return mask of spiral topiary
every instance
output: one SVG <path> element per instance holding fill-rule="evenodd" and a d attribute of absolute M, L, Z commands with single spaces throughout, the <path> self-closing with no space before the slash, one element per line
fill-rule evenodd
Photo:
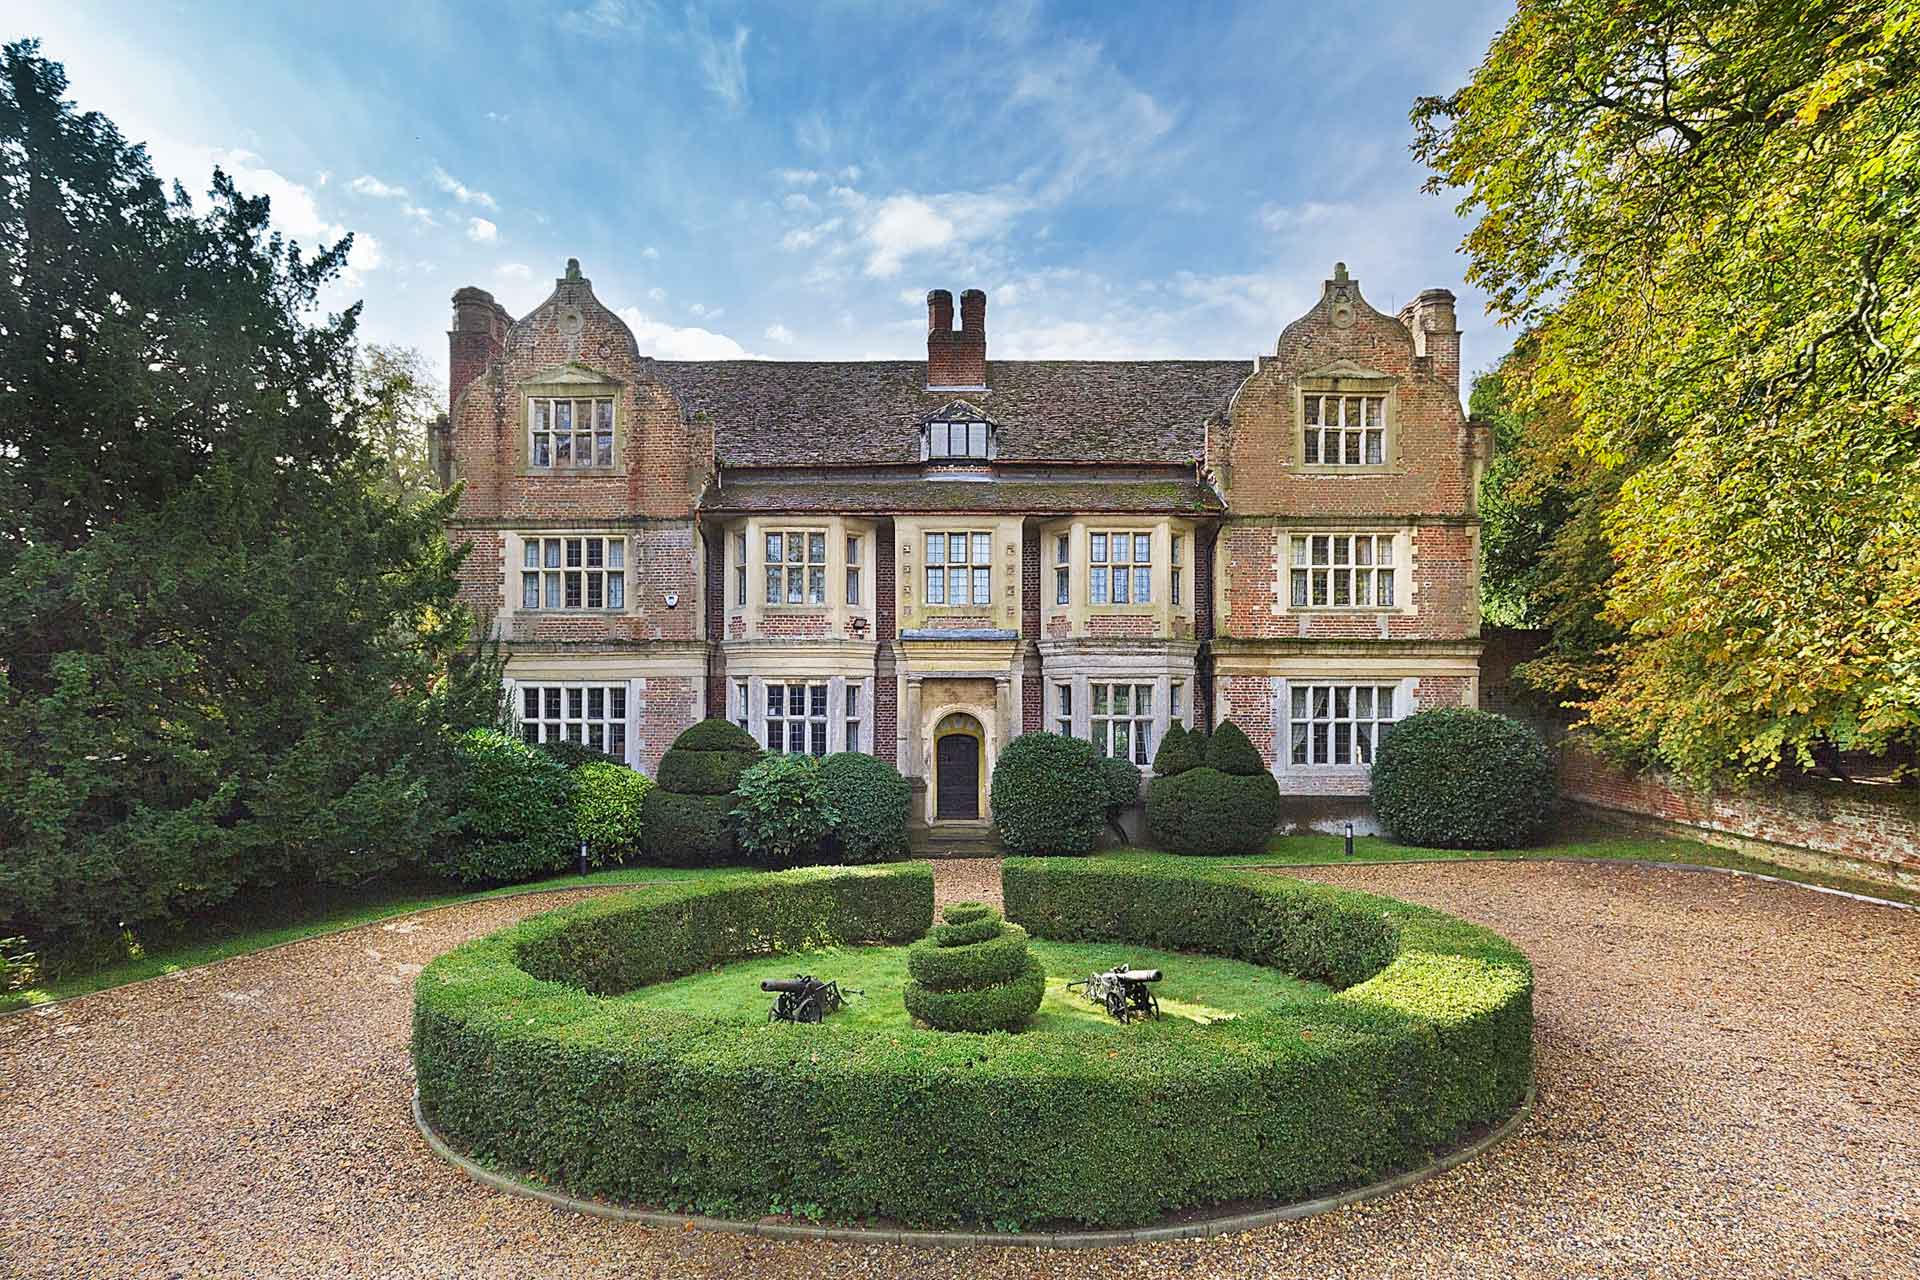
<path fill-rule="evenodd" d="M 909 977 L 902 996 L 910 1015 L 936 1030 L 978 1032 L 1016 1029 L 1030 1018 L 1044 994 L 1045 974 L 1040 962 L 1028 953 L 1026 930 L 1006 923 L 997 909 L 979 901 L 949 905 L 942 914 L 943 923 L 908 949 Z"/>

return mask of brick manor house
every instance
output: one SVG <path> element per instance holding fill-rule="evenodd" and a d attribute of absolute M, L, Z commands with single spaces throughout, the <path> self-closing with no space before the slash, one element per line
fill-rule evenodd
<path fill-rule="evenodd" d="M 1475 495 L 1492 447 L 1488 430 L 1463 414 L 1453 294 L 1429 289 L 1392 317 L 1371 308 L 1340 264 L 1316 305 L 1252 360 L 991 361 L 984 295 L 930 294 L 925 362 L 667 361 L 648 356 L 571 260 L 548 300 L 517 321 L 478 287 L 453 295 L 449 417 L 434 445 L 441 476 L 464 485 L 452 536 L 472 542 L 462 594 L 503 641 L 510 701 L 527 737 L 583 739 L 650 772 L 677 733 L 706 714 L 731 717 L 772 750 L 876 753 L 916 781 L 917 821 L 966 829 L 988 818 L 987 786 L 997 751 L 1021 731 L 1060 730 L 1146 767 L 1169 724 L 1235 720 L 1266 756 L 1297 821 L 1363 814 L 1371 755 L 1387 725 L 1421 707 L 1475 703 L 1480 655 Z"/>

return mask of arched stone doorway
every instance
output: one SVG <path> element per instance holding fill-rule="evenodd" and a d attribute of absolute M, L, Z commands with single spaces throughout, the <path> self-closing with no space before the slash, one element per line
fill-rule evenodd
<path fill-rule="evenodd" d="M 942 821 L 977 821 L 985 811 L 985 733 L 978 719 L 964 712 L 953 712 L 942 717 L 935 728 L 933 758 L 934 819 Z"/>

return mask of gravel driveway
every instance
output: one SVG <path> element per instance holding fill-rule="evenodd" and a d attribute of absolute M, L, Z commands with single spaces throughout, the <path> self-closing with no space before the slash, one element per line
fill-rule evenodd
<path fill-rule="evenodd" d="M 423 963 L 458 942 L 567 901 L 571 895 L 469 904 L 337 935 L 0 1021 L 0 1276 L 362 1276 L 1201 1277 L 1920 1276 L 1920 914 L 1720 876 L 1621 867 L 1465 864 L 1313 870 L 1315 877 L 1426 902 L 1502 929 L 1537 965 L 1539 1099 L 1517 1137 L 1461 1169 L 1384 1200 L 1230 1239 L 1073 1254 L 782 1244 L 713 1233 L 652 1230 L 566 1214 L 478 1187 L 428 1153 L 408 1118 L 410 981 Z M 971 879 L 951 896 L 979 893 L 980 868 L 954 868 Z"/>

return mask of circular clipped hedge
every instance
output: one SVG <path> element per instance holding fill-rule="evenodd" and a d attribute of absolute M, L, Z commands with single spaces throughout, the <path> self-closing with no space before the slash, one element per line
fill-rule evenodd
<path fill-rule="evenodd" d="M 1046 975 L 1039 961 L 1028 954 L 1026 930 L 1005 923 L 1000 912 L 984 903 L 970 902 L 950 905 L 942 914 L 946 922 L 908 950 L 909 978 L 902 993 L 906 1009 L 918 1020 L 940 1031 L 979 1032 L 1016 1029 L 1030 1018 L 1043 1000 Z"/>
<path fill-rule="evenodd" d="M 1072 855 L 1091 852 L 1104 828 L 1109 786 L 1091 742 L 1048 732 L 1029 732 L 1014 738 L 997 756 L 991 777 L 990 798 L 995 828 L 1007 850 L 1016 853 Z"/>
<path fill-rule="evenodd" d="M 1495 849 L 1516 847 L 1531 841 L 1545 823 L 1556 797 L 1555 771 L 1545 743 L 1535 730 L 1511 718 L 1468 708 L 1439 708 L 1418 713 L 1395 724 L 1378 750 L 1371 776 L 1371 800 L 1376 815 L 1398 841 L 1409 845 L 1449 848 Z"/>
<path fill-rule="evenodd" d="M 932 877 L 925 863 L 720 876 L 581 903 L 463 946 L 431 963 L 416 981 L 413 1051 L 423 1111 L 438 1130 L 478 1158 L 580 1193 L 749 1219 L 800 1201 L 833 1218 L 885 1217 L 918 1225 L 1136 1224 L 1173 1211 L 1249 1198 L 1287 1200 L 1375 1180 L 1504 1117 L 1524 1098 L 1531 1072 L 1532 976 L 1525 956 L 1493 932 L 1421 907 L 1306 882 L 1159 857 L 1010 859 L 1003 865 L 1007 915 L 1036 937 L 1142 946 L 1229 956 L 1335 986 L 1333 998 L 1282 1000 L 1260 1012 L 1203 1026 L 1174 1019 L 1128 1027 L 1122 1052 L 1109 1035 L 1035 1032 L 977 1035 L 908 1030 L 877 1036 L 843 1025 L 743 1027 L 605 998 L 756 954 L 919 937 L 932 922 Z M 768 1123 L 769 1094 L 832 1099 L 797 1124 Z"/>

